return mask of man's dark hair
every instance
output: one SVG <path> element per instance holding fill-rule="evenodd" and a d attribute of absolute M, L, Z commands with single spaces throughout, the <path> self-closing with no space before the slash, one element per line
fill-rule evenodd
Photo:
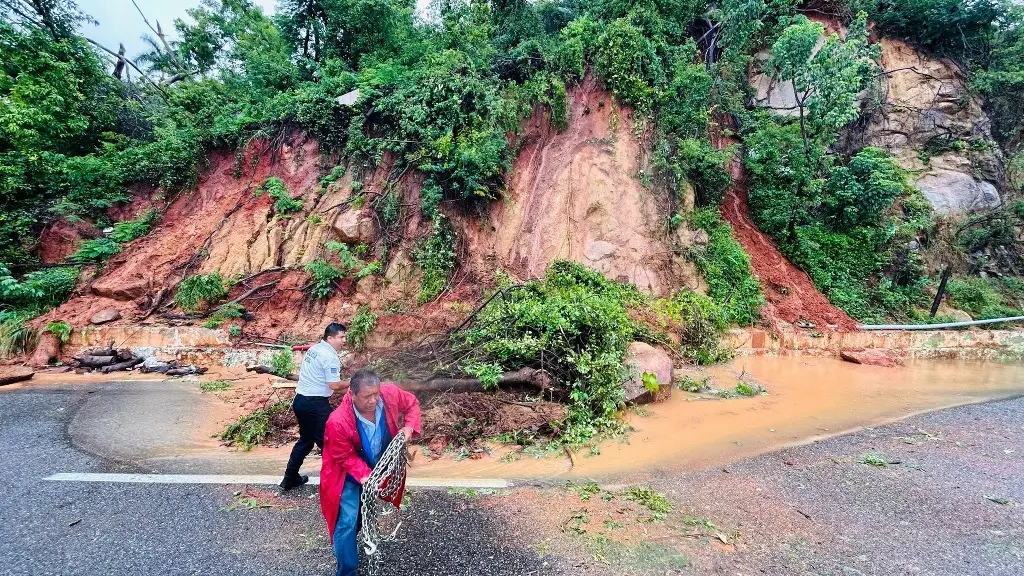
<path fill-rule="evenodd" d="M 350 380 L 350 390 L 353 395 L 359 393 L 360 389 L 365 386 L 379 386 L 381 382 L 379 375 L 372 370 L 365 368 L 355 371 Z"/>
<path fill-rule="evenodd" d="M 333 322 L 328 325 L 325 329 L 324 334 L 324 338 L 325 340 L 330 337 L 336 336 L 339 334 L 346 332 L 346 327 L 344 324 Z"/>

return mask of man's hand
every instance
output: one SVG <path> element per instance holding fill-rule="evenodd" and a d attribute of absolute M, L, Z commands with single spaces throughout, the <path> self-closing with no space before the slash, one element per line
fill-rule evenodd
<path fill-rule="evenodd" d="M 414 433 L 413 429 L 410 427 L 405 427 L 400 430 L 399 429 L 399 434 L 404 434 L 407 441 L 412 439 L 412 437 Z"/>

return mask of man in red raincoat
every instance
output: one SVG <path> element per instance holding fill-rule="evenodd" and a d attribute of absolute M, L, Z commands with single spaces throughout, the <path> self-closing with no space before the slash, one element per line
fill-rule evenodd
<path fill-rule="evenodd" d="M 419 403 L 415 396 L 389 383 L 382 384 L 378 375 L 371 370 L 361 369 L 351 376 L 349 389 L 338 408 L 333 411 L 326 424 L 319 491 L 322 512 L 325 518 L 337 561 L 337 576 L 356 576 L 359 562 L 358 550 L 356 538 L 362 485 L 368 477 L 392 438 L 403 433 L 407 440 L 421 432 Z M 405 478 L 401 478 L 402 486 L 393 502 L 397 506 L 402 500 Z"/>

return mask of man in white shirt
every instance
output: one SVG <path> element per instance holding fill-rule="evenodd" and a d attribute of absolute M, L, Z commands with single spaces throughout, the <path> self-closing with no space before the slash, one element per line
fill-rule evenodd
<path fill-rule="evenodd" d="M 344 349 L 346 327 L 339 323 L 331 323 L 325 328 L 323 340 L 307 349 L 299 371 L 299 378 L 292 407 L 298 421 L 300 438 L 293 447 L 280 488 L 287 490 L 300 486 L 308 482 L 308 476 L 299 474 L 300 466 L 315 444 L 323 450 L 325 425 L 332 411 L 329 400 L 334 391 L 345 391 L 349 385 L 341 379 L 340 352 Z"/>

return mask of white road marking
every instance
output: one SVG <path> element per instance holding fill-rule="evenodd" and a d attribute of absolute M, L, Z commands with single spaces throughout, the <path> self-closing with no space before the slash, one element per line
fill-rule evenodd
<path fill-rule="evenodd" d="M 107 473 L 58 473 L 43 479 L 47 481 L 79 482 L 132 483 L 165 484 L 216 484 L 220 485 L 241 484 L 253 484 L 276 485 L 280 482 L 281 476 L 251 475 L 214 475 L 192 474 L 129 474 Z M 428 488 L 450 488 L 499 489 L 512 487 L 512 483 L 504 479 L 433 478 L 423 478 L 409 477 L 407 481 L 407 487 Z M 320 477 L 309 477 L 309 485 L 319 485 Z"/>

